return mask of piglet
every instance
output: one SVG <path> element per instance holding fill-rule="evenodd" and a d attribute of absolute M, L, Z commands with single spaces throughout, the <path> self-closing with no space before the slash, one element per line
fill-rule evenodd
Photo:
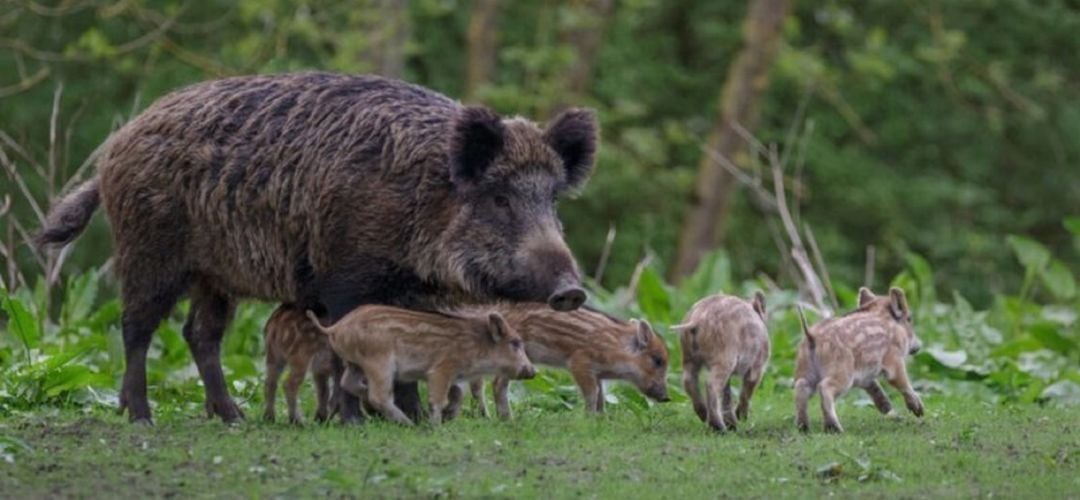
<path fill-rule="evenodd" d="M 406 425 L 414 424 L 393 401 L 393 382 L 415 382 L 423 379 L 427 381 L 432 423 L 439 424 L 447 407 L 450 388 L 457 383 L 488 375 L 497 375 L 518 379 L 534 377 L 535 369 L 526 355 L 522 339 L 498 313 L 471 315 L 415 311 L 386 306 L 371 305 L 358 307 L 331 327 L 323 327 L 313 312 L 307 311 L 311 322 L 328 337 L 331 348 L 349 365 L 341 382 L 343 388 L 360 397 L 366 396 L 369 403 L 388 419 Z"/>
<path fill-rule="evenodd" d="M 770 355 L 770 344 L 766 323 L 766 308 L 764 295 L 757 291 L 750 300 L 722 294 L 710 295 L 694 304 L 681 324 L 672 328 L 680 331 L 680 339 L 683 355 L 683 384 L 692 401 L 695 412 L 701 420 L 717 431 L 736 430 L 736 420 L 746 420 L 749 414 L 750 399 L 761 379 Z M 732 408 L 731 378 L 739 376 L 742 381 L 737 410 Z M 699 387 L 699 375 L 702 370 L 709 372 L 705 384 L 706 397 L 704 401 Z"/>
<path fill-rule="evenodd" d="M 573 311 L 563 312 L 554 311 L 543 304 L 501 304 L 498 309 L 522 336 L 530 359 L 535 363 L 569 370 L 583 395 L 586 412 L 603 412 L 603 380 L 616 379 L 631 382 L 645 395 L 662 403 L 669 400 L 666 383 L 668 352 L 663 340 L 647 322 L 635 320 L 625 321 L 585 307 Z M 507 393 L 509 382 L 508 377 L 498 377 L 492 382 L 497 416 L 505 419 L 511 417 Z"/>
<path fill-rule="evenodd" d="M 333 354 L 325 337 L 308 320 L 300 309 L 287 304 L 279 307 L 270 317 L 265 327 L 266 369 L 264 420 L 274 421 L 277 386 L 280 377 L 287 364 L 290 371 L 284 387 L 290 422 L 296 424 L 301 422 L 297 401 L 299 391 L 306 373 L 310 370 L 316 390 L 317 406 L 315 417 L 317 421 L 324 421 L 332 416 L 331 408 L 336 409 L 337 404 L 331 404 L 330 380 L 333 374 Z"/>
<path fill-rule="evenodd" d="M 824 426 L 826 432 L 843 432 L 835 411 L 835 400 L 854 386 L 864 389 L 870 396 L 877 409 L 884 414 L 891 412 L 891 403 L 876 379 L 881 376 L 902 393 L 907 407 L 914 415 L 921 417 L 924 412 L 923 404 L 911 386 L 905 366 L 905 356 L 917 353 L 920 348 L 920 342 L 915 333 L 908 305 L 903 290 L 893 287 L 887 297 L 878 297 L 866 288 L 860 288 L 858 309 L 849 313 L 822 321 L 810 329 L 800 308 L 799 312 L 804 338 L 798 349 L 795 378 L 796 416 L 797 427 L 802 431 L 808 431 L 807 402 L 815 392 L 820 392 Z"/>

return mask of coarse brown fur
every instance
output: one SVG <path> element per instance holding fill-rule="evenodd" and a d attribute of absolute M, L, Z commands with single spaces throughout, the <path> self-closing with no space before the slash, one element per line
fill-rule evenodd
<path fill-rule="evenodd" d="M 881 413 L 886 414 L 891 411 L 891 403 L 876 378 L 884 375 L 888 382 L 902 393 L 907 407 L 914 415 L 922 417 L 924 410 L 921 400 L 912 387 L 906 372 L 905 356 L 916 353 L 921 347 L 914 330 L 909 309 L 903 290 L 893 287 L 888 296 L 878 297 L 865 288 L 859 289 L 859 307 L 853 312 L 823 321 L 809 328 L 800 308 L 800 312 L 804 338 L 798 349 L 795 378 L 796 416 L 797 427 L 804 432 L 808 430 L 807 402 L 815 392 L 820 392 L 825 431 L 843 432 L 835 411 L 835 400 L 854 386 L 866 390 Z"/>
<path fill-rule="evenodd" d="M 683 384 L 692 401 L 695 412 L 701 420 L 717 431 L 736 430 L 737 420 L 745 420 L 749 417 L 750 400 L 762 377 L 770 355 L 770 344 L 766 322 L 765 297 L 760 291 L 749 300 L 727 295 L 715 294 L 700 300 L 692 306 L 681 324 L 673 328 L 679 330 L 683 356 Z M 736 375 L 742 379 L 737 410 L 733 408 L 731 381 Z M 702 370 L 709 372 L 705 384 L 706 399 L 702 398 L 699 383 L 699 375 Z"/>
<path fill-rule="evenodd" d="M 522 118 L 503 119 L 486 108 L 465 106 L 425 88 L 381 77 L 309 73 L 228 78 L 197 84 L 164 96 L 114 134 L 105 144 L 95 177 L 55 204 L 37 241 L 45 247 L 66 244 L 78 235 L 99 203 L 105 206 L 115 241 L 115 270 L 121 280 L 126 369 L 119 401 L 133 421 L 150 422 L 145 379 L 146 353 L 155 327 L 185 292 L 193 298 L 185 334 L 206 388 L 208 411 L 232 422 L 243 415 L 227 393 L 218 353 L 222 333 L 239 299 L 250 298 L 296 304 L 318 310 L 335 321 L 360 304 L 374 303 L 426 308 L 482 299 L 545 300 L 556 309 L 576 309 L 585 299 L 576 265 L 562 238 L 553 202 L 561 195 L 582 185 L 591 174 L 597 143 L 597 124 L 592 112 L 573 108 L 557 116 L 544 130 Z M 357 417 L 350 405 L 344 405 L 342 418 Z"/>
<path fill-rule="evenodd" d="M 330 327 L 323 327 L 314 313 L 308 312 L 311 321 L 328 336 L 332 349 L 355 370 L 346 371 L 341 386 L 358 395 L 365 393 L 368 401 L 387 418 L 409 426 L 414 422 L 395 405 L 392 385 L 394 381 L 414 382 L 422 379 L 427 382 L 431 422 L 439 424 L 450 403 L 449 394 L 452 386 L 459 382 L 487 375 L 498 375 L 516 378 L 532 378 L 535 370 L 526 355 L 522 339 L 497 312 L 476 316 L 421 312 L 385 306 L 361 306 Z"/>
<path fill-rule="evenodd" d="M 658 401 L 668 401 L 666 382 L 668 352 L 663 340 L 646 321 L 624 321 L 587 308 L 566 312 L 557 312 L 539 303 L 506 303 L 493 306 L 524 339 L 529 359 L 536 364 L 568 369 L 583 395 L 586 412 L 602 412 L 604 403 L 603 380 L 624 380 L 633 384 L 647 396 Z M 511 414 L 507 395 L 509 378 L 497 376 L 492 383 L 497 415 L 501 418 L 509 418 Z M 475 385 L 471 388 L 476 395 Z"/>
<path fill-rule="evenodd" d="M 324 421 L 332 415 L 330 383 L 334 373 L 332 352 L 325 336 L 311 323 L 302 310 L 293 305 L 286 304 L 281 306 L 270 316 L 265 327 L 266 371 L 264 420 L 274 421 L 276 396 L 279 378 L 287 365 L 290 372 L 284 387 L 288 408 L 290 423 L 298 424 L 302 421 L 298 408 L 298 394 L 305 375 L 310 371 L 316 392 L 317 402 L 315 417 L 316 421 Z"/>

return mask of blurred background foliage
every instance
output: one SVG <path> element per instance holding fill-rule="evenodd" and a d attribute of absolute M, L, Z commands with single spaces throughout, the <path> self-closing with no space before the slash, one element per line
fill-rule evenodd
<path fill-rule="evenodd" d="M 740 185 L 723 220 L 716 247 L 693 278 L 668 285 L 686 215 L 690 209 L 707 135 L 717 126 L 722 88 L 742 44 L 747 2 L 710 0 L 595 0 L 583 1 L 413 0 L 304 1 L 300 0 L 8 0 L 0 4 L 0 194 L 12 203 L 0 223 L 5 255 L 4 283 L 26 285 L 4 303 L 8 331 L 31 337 L 4 337 L 0 357 L 14 370 L 75 370 L 42 387 L 47 377 L 25 375 L 32 386 L 5 390 L 65 394 L 63 380 L 89 386 L 119 365 L 114 285 L 98 276 L 111 251 L 106 221 L 100 215 L 67 256 L 63 275 L 39 277 L 55 258 L 36 255 L 22 237 L 39 225 L 29 194 L 43 210 L 111 131 L 169 90 L 207 79 L 240 74 L 317 70 L 394 75 L 499 111 L 544 120 L 566 105 L 594 106 L 602 123 L 603 141 L 596 174 L 581 195 L 559 207 L 570 242 L 604 308 L 669 324 L 704 293 L 765 287 L 781 308 L 794 302 L 797 281 L 776 242 L 777 226 L 771 210 Z M 920 357 L 923 376 L 992 382 L 1009 398 L 1037 400 L 1056 382 L 1077 381 L 1076 269 L 1080 269 L 1080 219 L 1080 177 L 1080 2 L 1064 0 L 825 0 L 795 3 L 783 21 L 754 136 L 797 154 L 787 183 L 795 218 L 811 226 L 842 306 L 867 276 L 867 246 L 873 246 L 874 289 L 883 290 L 891 277 L 917 297 L 932 348 Z M 258 352 L 258 327 L 269 310 L 261 306 L 241 310 L 225 363 L 240 384 L 257 374 L 251 355 Z M 178 333 L 178 316 L 163 328 L 155 345 L 161 358 L 189 368 L 176 377 L 195 378 Z M 777 356 L 794 353 L 795 319 L 785 311 L 772 325 L 782 327 Z M 36 340 L 47 330 L 59 335 L 48 356 Z M 736 157 L 750 179 L 760 179 L 759 164 Z M 37 327 L 12 328 L 20 306 Z M 611 227 L 615 234 L 602 274 L 597 272 Z M 66 291 L 58 302 L 49 303 L 50 283 Z M 651 265 L 633 270 L 646 255 Z"/>

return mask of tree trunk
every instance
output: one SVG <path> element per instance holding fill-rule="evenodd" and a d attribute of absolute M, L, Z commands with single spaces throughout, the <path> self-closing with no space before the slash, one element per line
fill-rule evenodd
<path fill-rule="evenodd" d="M 485 86 L 490 84 L 492 79 L 492 73 L 495 67 L 498 41 L 498 21 L 499 0 L 473 0 L 467 32 L 467 64 L 466 71 L 465 100 L 471 102 L 476 100 L 478 92 Z"/>
<path fill-rule="evenodd" d="M 568 106 L 577 104 L 586 94 L 590 87 L 597 57 L 600 50 L 606 28 L 613 13 L 615 4 L 614 0 L 576 0 L 571 3 L 571 8 L 575 10 L 575 15 L 571 16 L 571 24 L 560 30 L 559 38 L 562 43 L 572 47 L 575 58 L 563 77 L 564 81 L 563 87 L 565 91 L 559 96 L 553 110 L 556 112 Z"/>
<path fill-rule="evenodd" d="M 366 0 L 362 5 L 368 12 L 361 27 L 369 37 L 368 42 L 359 54 L 360 61 L 367 71 L 391 78 L 400 78 L 404 77 L 405 57 L 405 47 L 410 35 L 407 0 Z"/>
<path fill-rule="evenodd" d="M 752 0 L 744 26 L 744 45 L 731 66 L 721 94 L 719 116 L 707 139 L 707 149 L 741 164 L 740 156 L 745 156 L 746 145 L 734 128 L 735 123 L 750 131 L 756 127 L 760 102 L 768 85 L 768 74 L 773 64 L 780 39 L 782 25 L 790 6 L 788 0 Z M 671 278 L 677 280 L 693 272 L 703 256 L 721 242 L 736 179 L 708 154 L 703 154 L 699 166 L 694 199 L 681 233 L 676 264 L 671 268 Z"/>

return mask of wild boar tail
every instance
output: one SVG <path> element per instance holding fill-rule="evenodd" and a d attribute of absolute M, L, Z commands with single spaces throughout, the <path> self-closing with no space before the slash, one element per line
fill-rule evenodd
<path fill-rule="evenodd" d="M 82 184 L 59 200 L 51 209 L 41 230 L 34 238 L 36 245 L 40 248 L 48 248 L 66 245 L 78 237 L 88 224 L 93 214 L 100 204 L 99 178 L 95 177 Z"/>
<path fill-rule="evenodd" d="M 809 327 L 803 310 L 801 306 L 797 306 L 798 313 L 802 330 L 807 342 L 808 347 L 812 350 L 815 348 L 815 342 L 812 336 L 811 336 Z"/>
<path fill-rule="evenodd" d="M 313 311 L 309 309 L 310 310 L 306 310 L 306 315 L 316 327 L 323 333 L 329 335 L 330 331 L 325 327 L 321 323 L 317 316 Z"/>

